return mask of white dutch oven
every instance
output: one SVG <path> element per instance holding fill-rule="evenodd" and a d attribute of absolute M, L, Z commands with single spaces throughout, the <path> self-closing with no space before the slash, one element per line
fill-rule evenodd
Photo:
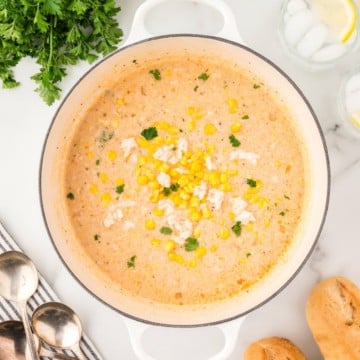
<path fill-rule="evenodd" d="M 216 9 L 223 15 L 224 24 L 217 37 L 196 35 L 171 35 L 152 38 L 147 32 L 144 25 L 145 16 L 150 9 L 167 0 L 147 0 L 136 12 L 130 35 L 125 46 L 96 65 L 78 81 L 60 106 L 54 118 L 45 143 L 40 172 L 40 191 L 44 217 L 50 236 L 61 259 L 78 281 L 95 296 L 124 315 L 124 319 L 128 327 L 133 348 L 139 358 L 148 360 L 153 359 L 144 350 L 141 339 L 143 333 L 150 325 L 186 327 L 210 325 L 219 327 L 225 335 L 225 347 L 210 359 L 228 359 L 235 346 L 238 330 L 246 314 L 268 301 L 287 285 L 305 263 L 315 245 L 323 224 L 327 209 L 329 193 L 329 166 L 326 148 L 319 124 L 314 113 L 305 97 L 291 79 L 275 65 L 265 58 L 244 45 L 238 33 L 234 17 L 227 5 L 220 0 L 195 0 Z M 276 91 L 291 110 L 304 143 L 308 176 L 306 180 L 308 190 L 304 218 L 285 260 L 261 282 L 248 293 L 217 304 L 178 307 L 163 305 L 125 295 L 105 278 L 95 272 L 91 261 L 73 237 L 69 220 L 66 215 L 63 203 L 64 196 L 61 185 L 63 178 L 65 160 L 62 155 L 71 141 L 71 130 L 76 122 L 87 109 L 89 99 L 94 98 L 103 91 L 103 84 L 111 82 L 119 71 L 124 72 L 133 65 L 132 60 L 137 59 L 139 63 L 144 59 L 165 57 L 179 52 L 197 55 L 204 55 L 235 63 L 255 74 Z"/>

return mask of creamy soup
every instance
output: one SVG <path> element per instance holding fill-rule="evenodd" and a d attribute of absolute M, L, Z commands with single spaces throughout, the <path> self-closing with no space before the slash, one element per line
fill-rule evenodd
<path fill-rule="evenodd" d="M 218 301 L 247 291 L 281 261 L 295 235 L 303 213 L 305 184 L 303 147 L 290 113 L 284 104 L 257 78 L 236 67 L 201 58 L 188 58 L 184 57 L 156 60 L 142 64 L 134 60 L 130 70 L 115 75 L 117 80 L 98 98 L 94 99 L 86 114 L 78 120 L 66 162 L 64 197 L 77 239 L 94 262 L 94 266 L 131 295 L 169 304 L 198 304 Z"/>

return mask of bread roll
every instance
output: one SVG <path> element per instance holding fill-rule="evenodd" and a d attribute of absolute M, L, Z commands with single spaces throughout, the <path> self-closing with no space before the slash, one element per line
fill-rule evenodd
<path fill-rule="evenodd" d="M 314 288 L 309 297 L 306 309 L 306 313 L 308 324 L 319 347 L 325 360 L 360 360 L 360 289 L 350 281 L 345 278 L 339 277 L 332 277 L 321 282 Z"/>
<path fill-rule="evenodd" d="M 279 337 L 272 337 L 268 338 L 265 338 L 251 344 L 246 350 L 244 354 L 243 360 L 304 360 L 306 359 L 304 355 L 292 342 L 287 339 Z"/>

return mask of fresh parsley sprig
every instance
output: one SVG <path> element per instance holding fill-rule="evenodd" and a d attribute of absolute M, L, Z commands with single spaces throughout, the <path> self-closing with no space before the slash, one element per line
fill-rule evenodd
<path fill-rule="evenodd" d="M 115 50 L 122 36 L 122 32 L 115 17 L 121 9 L 116 6 L 116 0 L 3 0 L 0 3 L 0 77 L 3 88 L 12 88 L 18 86 L 19 82 L 14 78 L 13 68 L 23 58 L 28 56 L 35 59 L 40 68 L 39 72 L 31 76 L 37 86 L 35 90 L 39 94 L 49 106 L 60 97 L 61 90 L 59 86 L 66 73 L 66 66 L 76 64 L 80 59 L 92 63 L 100 54 L 105 55 Z"/>

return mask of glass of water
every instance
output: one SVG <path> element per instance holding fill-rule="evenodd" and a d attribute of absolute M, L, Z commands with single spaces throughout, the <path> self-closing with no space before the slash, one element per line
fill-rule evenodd
<path fill-rule="evenodd" d="M 315 0 L 286 0 L 282 5 L 278 31 L 282 45 L 290 56 L 311 70 L 332 66 L 345 56 L 356 48 L 359 42 L 359 21 L 357 20 L 359 12 L 357 5 L 353 4 L 351 10 L 352 22 L 347 33 L 339 35 L 333 27 L 329 26 L 328 18 L 334 19 L 337 14 L 326 8 L 327 2 Z M 319 13 L 319 7 L 316 3 L 322 3 L 321 11 Z"/>

